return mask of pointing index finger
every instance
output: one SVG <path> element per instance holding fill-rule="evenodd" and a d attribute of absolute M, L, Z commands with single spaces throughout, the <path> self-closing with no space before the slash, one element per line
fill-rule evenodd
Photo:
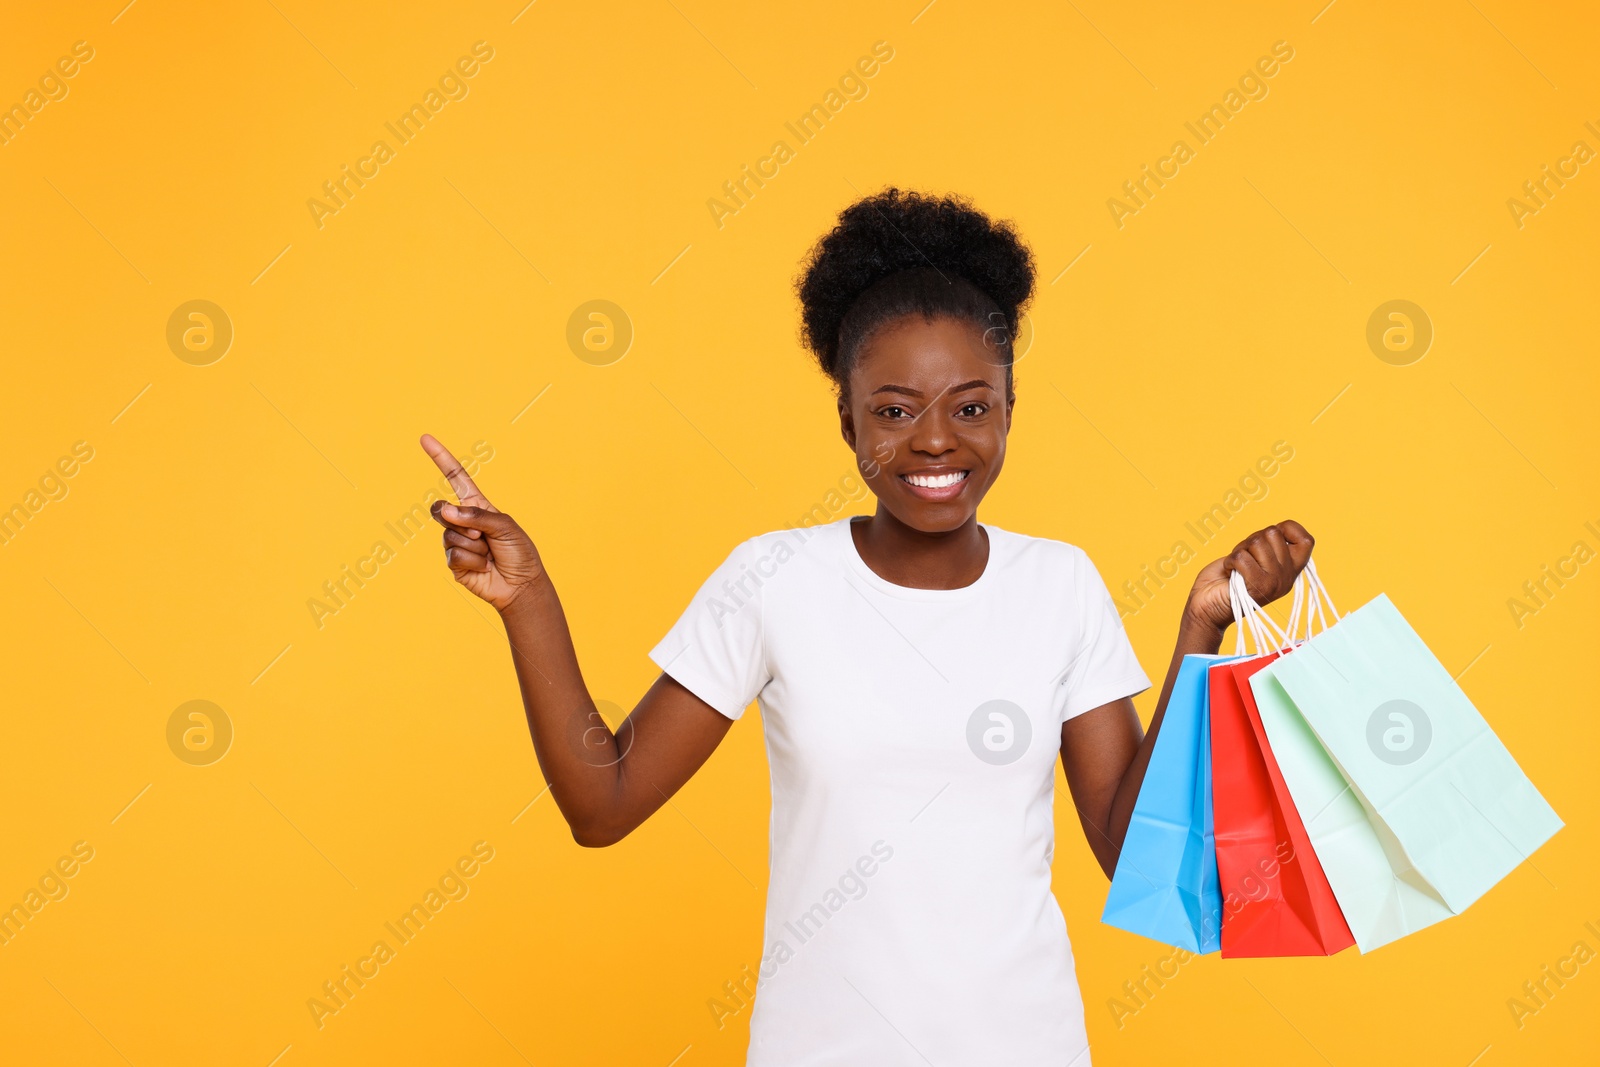
<path fill-rule="evenodd" d="M 445 446 L 430 434 L 424 433 L 421 438 L 422 447 L 445 475 L 462 504 L 495 510 L 481 492 L 456 458 Z"/>

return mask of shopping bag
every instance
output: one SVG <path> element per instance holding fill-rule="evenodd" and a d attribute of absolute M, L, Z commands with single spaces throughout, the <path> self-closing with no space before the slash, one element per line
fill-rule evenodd
<path fill-rule="evenodd" d="M 1416 876 L 1404 854 L 1380 833 L 1381 822 L 1374 820 L 1274 676 L 1263 669 L 1250 678 L 1251 689 L 1272 750 L 1297 810 L 1303 813 L 1306 832 L 1360 951 L 1365 953 L 1454 914 L 1427 882 Z"/>
<path fill-rule="evenodd" d="M 1275 661 L 1252 678 L 1252 690 L 1267 694 L 1275 681 L 1320 743 L 1361 804 L 1399 879 L 1426 890 L 1453 913 L 1460 913 L 1549 839 L 1563 824 L 1449 674 L 1385 595 L 1381 595 L 1306 641 L 1295 654 Z"/>
<path fill-rule="evenodd" d="M 1454 914 L 1425 880 L 1417 876 L 1393 838 L 1363 805 L 1359 793 L 1350 786 L 1271 672 L 1257 671 L 1250 680 L 1253 697 L 1275 758 L 1298 811 L 1303 813 L 1306 831 L 1361 952 L 1367 952 Z M 1309 610 L 1305 613 L 1307 638 L 1312 636 L 1315 621 L 1327 629 L 1329 614 L 1336 622 L 1338 614 L 1320 581 L 1314 561 L 1308 561 L 1304 574 L 1311 593 Z"/>
<path fill-rule="evenodd" d="M 1207 667 L 1232 660 L 1234 656 L 1188 655 L 1181 663 L 1127 830 L 1102 916 L 1104 923 L 1197 953 L 1209 953 L 1219 949 L 1221 906 L 1213 840 L 1211 760 L 1208 720 Z"/>
<path fill-rule="evenodd" d="M 1222 945 L 1223 957 L 1332 955 L 1355 943 L 1279 768 L 1257 711 L 1249 679 L 1278 658 L 1272 655 L 1212 668 L 1210 680 L 1214 713 L 1213 752 L 1219 879 L 1224 901 Z"/>
<path fill-rule="evenodd" d="M 1454 914 L 1426 881 L 1417 876 L 1393 838 L 1363 803 L 1359 792 L 1352 788 L 1271 672 L 1262 669 L 1251 676 L 1250 685 L 1264 729 L 1297 809 L 1305 814 L 1305 829 L 1359 947 L 1365 953 Z M 1304 574 L 1312 594 L 1306 617 L 1306 637 L 1312 636 L 1315 620 L 1327 629 L 1329 613 L 1336 622 L 1338 614 L 1320 581 L 1314 561 L 1308 561 Z"/>
<path fill-rule="evenodd" d="M 1253 634 L 1258 651 L 1273 653 L 1211 668 L 1209 681 L 1212 699 L 1214 796 L 1220 889 L 1223 899 L 1222 955 L 1226 957 L 1335 954 L 1354 942 L 1270 748 L 1247 680 L 1292 648 L 1307 585 L 1297 578 L 1288 633 L 1282 631 L 1249 595 L 1237 571 L 1229 577 L 1241 651 L 1246 632 Z"/>

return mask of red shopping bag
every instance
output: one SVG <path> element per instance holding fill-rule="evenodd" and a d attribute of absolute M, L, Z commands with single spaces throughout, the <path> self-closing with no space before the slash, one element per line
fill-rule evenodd
<path fill-rule="evenodd" d="M 1248 679 L 1278 657 L 1271 655 L 1217 665 L 1209 669 L 1215 839 L 1222 899 L 1221 954 L 1224 958 L 1332 955 L 1355 943 L 1271 752 Z"/>

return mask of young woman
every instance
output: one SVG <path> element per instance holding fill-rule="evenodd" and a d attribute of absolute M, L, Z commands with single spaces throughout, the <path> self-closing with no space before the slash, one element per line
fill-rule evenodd
<path fill-rule="evenodd" d="M 772 780 L 770 887 L 748 1062 L 753 1065 L 1088 1065 L 1082 1005 L 1062 913 L 1052 893 L 1054 762 L 1058 754 L 1091 851 L 1112 874 L 1178 666 L 1185 653 L 1215 653 L 1232 618 L 1227 575 L 1236 569 L 1261 604 L 1285 594 L 1312 551 L 1312 537 L 1295 521 L 1263 529 L 1197 573 L 1149 733 L 1144 735 L 1130 696 L 1149 687 L 1099 574 L 1081 548 L 980 523 L 976 510 L 1002 469 L 1013 409 L 1012 340 L 1034 284 L 1033 257 L 1014 231 L 959 200 L 889 190 L 850 206 L 812 252 L 799 284 L 804 339 L 835 386 L 841 430 L 878 502 L 874 515 L 754 537 L 733 549 L 650 656 L 663 672 L 614 735 L 595 713 L 554 587 L 528 534 L 484 497 L 445 448 L 429 435 L 421 444 L 451 479 L 462 505 L 433 504 L 456 581 L 497 608 L 506 625 L 537 758 L 578 844 L 599 847 L 619 842 L 688 781 L 751 702 L 760 700 Z"/>

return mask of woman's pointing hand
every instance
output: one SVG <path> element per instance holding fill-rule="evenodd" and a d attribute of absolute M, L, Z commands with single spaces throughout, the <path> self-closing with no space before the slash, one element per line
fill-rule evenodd
<path fill-rule="evenodd" d="M 513 518 L 493 507 L 451 452 L 431 434 L 421 436 L 422 447 L 448 479 L 461 504 L 435 500 L 430 509 L 433 518 L 444 527 L 443 543 L 447 565 L 458 583 L 503 613 L 524 590 L 541 579 L 544 571 L 534 544 Z"/>

